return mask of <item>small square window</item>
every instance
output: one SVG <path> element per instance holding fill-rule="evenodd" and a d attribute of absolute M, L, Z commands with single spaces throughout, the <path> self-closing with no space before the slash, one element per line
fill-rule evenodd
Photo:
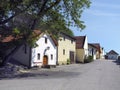
<path fill-rule="evenodd" d="M 73 40 L 71 40 L 71 44 L 73 44 Z"/>
<path fill-rule="evenodd" d="M 65 55 L 65 49 L 63 49 L 63 55 Z"/>
<path fill-rule="evenodd" d="M 27 54 L 27 46 L 26 43 L 23 47 L 24 53 Z"/>
<path fill-rule="evenodd" d="M 51 60 L 53 60 L 53 54 L 51 54 Z"/>
<path fill-rule="evenodd" d="M 45 42 L 47 45 L 47 38 L 45 36 Z"/>
<path fill-rule="evenodd" d="M 65 42 L 65 37 L 63 37 L 63 38 Z"/>
<path fill-rule="evenodd" d="M 37 56 L 38 60 L 40 60 L 40 54 L 39 52 Z"/>

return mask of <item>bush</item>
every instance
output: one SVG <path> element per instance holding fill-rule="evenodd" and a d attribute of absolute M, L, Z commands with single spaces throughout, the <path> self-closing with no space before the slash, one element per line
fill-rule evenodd
<path fill-rule="evenodd" d="M 70 59 L 67 59 L 67 65 L 71 64 L 70 63 Z"/>
<path fill-rule="evenodd" d="M 84 63 L 88 63 L 93 61 L 93 56 L 88 56 L 84 61 Z"/>

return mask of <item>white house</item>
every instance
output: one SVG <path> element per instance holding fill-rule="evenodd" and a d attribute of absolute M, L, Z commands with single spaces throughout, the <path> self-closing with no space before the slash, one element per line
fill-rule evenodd
<path fill-rule="evenodd" d="M 107 53 L 107 57 L 108 59 L 117 60 L 119 55 L 116 51 L 112 50 L 111 51 Z"/>
<path fill-rule="evenodd" d="M 97 52 L 96 54 L 97 50 L 97 48 L 93 45 L 95 44 L 89 43 L 88 46 L 88 55 L 92 56 L 94 61 L 96 58 L 96 56 Z"/>
<path fill-rule="evenodd" d="M 47 33 L 41 33 L 40 31 L 36 30 L 34 32 L 35 36 L 36 34 L 37 40 L 36 42 L 37 46 L 38 47 L 32 48 L 28 46 L 30 45 L 24 44 L 23 44 L 17 48 L 15 52 L 10 56 L 9 55 L 9 59 L 14 60 L 26 66 L 31 67 L 37 66 L 39 67 L 52 66 L 56 66 L 57 58 L 57 45 L 58 45 L 55 39 Z"/>
<path fill-rule="evenodd" d="M 42 66 L 46 65 L 55 66 L 57 61 L 57 41 L 56 43 L 54 39 L 53 41 L 53 38 L 48 34 L 44 34 L 42 35 L 41 35 L 37 42 L 36 42 L 38 46 L 36 48 L 32 48 L 32 55 L 31 66 Z"/>

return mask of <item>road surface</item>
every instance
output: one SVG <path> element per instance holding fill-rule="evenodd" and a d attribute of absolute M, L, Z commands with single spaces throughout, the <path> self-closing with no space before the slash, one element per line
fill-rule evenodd
<path fill-rule="evenodd" d="M 120 67 L 115 61 L 111 60 L 95 60 L 94 62 L 86 64 L 76 64 L 60 66 L 57 66 L 57 68 L 49 69 L 45 69 L 31 70 L 14 78 L 1 79 L 0 82 L 0 90 L 120 90 Z"/>

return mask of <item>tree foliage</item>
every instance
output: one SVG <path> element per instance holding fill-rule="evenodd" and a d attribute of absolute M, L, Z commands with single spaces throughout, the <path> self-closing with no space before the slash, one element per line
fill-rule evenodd
<path fill-rule="evenodd" d="M 7 31 L 11 31 L 13 34 L 13 32 L 18 35 L 18 34 L 23 35 L 24 39 L 28 39 L 34 29 L 38 29 L 43 30 L 41 31 L 47 30 L 53 34 L 53 35 L 57 35 L 60 31 L 62 31 L 71 35 L 73 35 L 72 31 L 69 28 L 70 25 L 77 27 L 81 30 L 85 28 L 84 22 L 82 21 L 81 20 L 81 15 L 84 9 L 89 7 L 90 5 L 90 1 L 88 0 L 0 0 L 1 4 L 0 5 L 0 30 Z"/>
<path fill-rule="evenodd" d="M 81 20 L 81 16 L 84 9 L 89 7 L 90 5 L 90 0 L 0 0 L 0 40 L 4 39 L 5 36 L 12 33 L 15 37 L 21 36 L 22 34 L 23 39 L 20 39 L 20 42 L 15 42 L 14 45 L 15 45 L 22 42 L 22 43 L 26 43 L 24 42 L 29 41 L 33 46 L 33 44 L 35 41 L 35 39 L 31 40 L 29 40 L 29 38 L 32 34 L 33 30 L 38 29 L 42 30 L 40 31 L 48 30 L 48 32 L 52 33 L 54 37 L 57 37 L 58 33 L 61 32 L 61 31 L 70 35 L 73 35 L 72 31 L 69 28 L 70 25 L 77 27 L 81 30 L 85 28 L 84 22 L 82 21 Z M 11 44 L 7 43 L 5 46 L 10 46 Z M 1 44 L 1 40 L 0 42 Z M 4 44 L 3 46 L 4 48 Z M 13 42 L 12 44 L 13 45 Z"/>

